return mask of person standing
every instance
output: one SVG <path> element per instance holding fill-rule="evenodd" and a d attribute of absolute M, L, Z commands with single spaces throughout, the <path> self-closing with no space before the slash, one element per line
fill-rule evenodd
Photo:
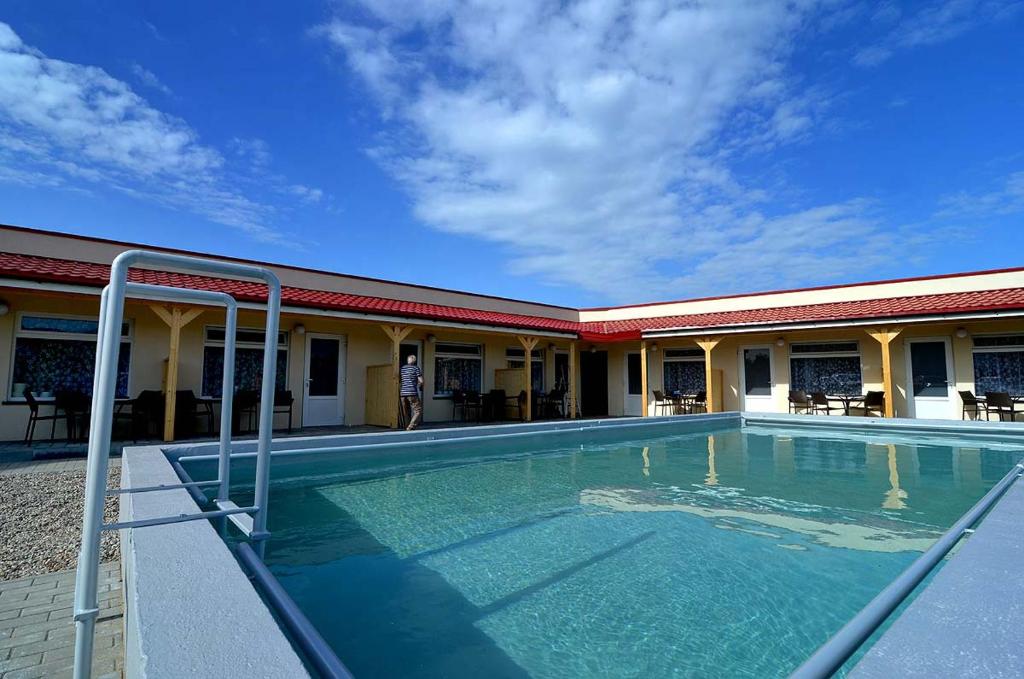
<path fill-rule="evenodd" d="M 401 406 L 405 414 L 412 410 L 412 416 L 406 429 L 412 430 L 418 427 L 422 418 L 422 403 L 419 392 L 424 382 L 422 369 L 416 364 L 417 358 L 413 353 L 407 357 L 407 364 L 400 369 L 400 394 Z"/>

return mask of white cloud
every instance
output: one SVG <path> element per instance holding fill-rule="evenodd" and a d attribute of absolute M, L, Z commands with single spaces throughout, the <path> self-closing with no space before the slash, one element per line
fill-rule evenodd
<path fill-rule="evenodd" d="M 891 28 L 878 43 L 863 47 L 855 53 L 853 60 L 856 65 L 867 67 L 877 66 L 892 57 L 897 51 L 927 45 L 937 44 L 954 38 L 981 25 L 1007 19 L 1010 15 L 1021 8 L 1022 4 L 1019 0 L 937 0 L 927 4 L 921 3 L 915 13 L 905 13 L 894 1 L 881 4 L 873 16 L 874 23 Z"/>
<path fill-rule="evenodd" d="M 152 72 L 137 63 L 133 63 L 131 66 L 132 73 L 140 83 L 150 88 L 160 92 L 166 95 L 171 95 L 172 91 Z"/>
<path fill-rule="evenodd" d="M 973 217 L 982 218 L 1015 214 L 1024 212 L 1024 171 L 1018 171 L 1010 174 L 1002 180 L 1000 186 L 994 190 L 983 192 L 959 192 L 940 199 L 941 208 L 936 217 Z"/>
<path fill-rule="evenodd" d="M 446 1 L 409 3 L 364 1 L 369 18 L 361 25 L 337 18 L 314 31 L 343 53 L 348 67 L 368 85 L 384 114 L 394 116 L 395 130 L 370 153 L 404 183 L 413 198 L 417 216 L 437 229 L 482 238 L 512 253 L 512 272 L 584 287 L 610 299 L 636 300 L 638 287 L 653 297 L 772 286 L 796 276 L 803 280 L 832 280 L 874 270 L 880 260 L 896 257 L 864 200 L 768 212 L 769 193 L 736 177 L 734 159 L 808 137 L 820 123 L 829 98 L 809 85 L 798 91 L 785 66 L 790 47 L 820 4 L 811 0 L 768 3 L 758 0 L 612 2 L 608 1 L 485 3 Z"/>
<path fill-rule="evenodd" d="M 205 217 L 212 221 L 238 229 L 261 241 L 294 243 L 294 239 L 278 232 L 273 225 L 276 207 L 250 199 L 232 187 L 224 157 L 214 148 L 200 142 L 198 135 L 185 121 L 157 110 L 128 86 L 99 68 L 53 59 L 23 43 L 11 27 L 0 22 L 0 180 L 34 186 L 103 187 Z"/>

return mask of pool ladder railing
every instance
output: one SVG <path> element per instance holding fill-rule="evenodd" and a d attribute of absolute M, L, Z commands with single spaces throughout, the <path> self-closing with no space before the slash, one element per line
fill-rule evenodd
<path fill-rule="evenodd" d="M 281 284 L 276 275 L 265 267 L 150 251 L 127 250 L 114 259 L 108 284 L 101 293 L 87 467 L 81 543 L 76 574 L 74 613 L 76 629 L 73 679 L 87 679 L 91 676 L 95 626 L 98 614 L 97 583 L 102 532 L 218 518 L 229 520 L 249 539 L 255 541 L 260 552 L 270 534 L 267 530 L 267 506 L 281 294 Z M 125 300 L 127 296 L 170 302 L 186 302 L 225 307 L 226 313 L 218 474 L 217 480 L 107 490 L 106 486 L 121 334 Z M 229 499 L 232 407 L 234 383 L 237 325 L 237 302 L 228 293 L 128 282 L 128 269 L 138 265 L 160 265 L 174 270 L 224 275 L 265 282 L 268 288 L 254 500 L 252 505 L 240 507 Z M 203 486 L 217 486 L 216 510 L 103 524 L 105 496 L 183 489 L 195 494 Z"/>

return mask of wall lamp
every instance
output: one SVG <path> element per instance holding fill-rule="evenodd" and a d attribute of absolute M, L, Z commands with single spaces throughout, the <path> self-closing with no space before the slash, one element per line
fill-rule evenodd
<path fill-rule="evenodd" d="M 6 301 L 0 300 L 0 316 L 6 315 L 10 310 L 10 306 Z"/>
<path fill-rule="evenodd" d="M 298 323 L 293 328 L 294 332 L 299 335 L 304 335 L 306 331 L 304 324 Z"/>
<path fill-rule="evenodd" d="M 963 339 L 967 337 L 968 333 L 967 329 L 963 327 L 958 327 L 955 332 L 957 338 Z"/>
<path fill-rule="evenodd" d="M 784 347 L 785 345 L 785 339 L 781 337 L 776 340 L 776 345 L 779 347 Z"/>
<path fill-rule="evenodd" d="M 437 342 L 436 341 L 437 339 L 435 334 L 428 334 L 426 337 L 427 342 L 432 344 Z"/>

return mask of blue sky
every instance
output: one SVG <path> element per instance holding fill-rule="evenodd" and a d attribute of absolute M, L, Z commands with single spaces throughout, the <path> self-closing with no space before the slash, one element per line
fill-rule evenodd
<path fill-rule="evenodd" d="M 457 2 L 453 0 L 211 3 L 58 2 L 8 0 L 0 12 L 0 222 L 226 254 L 576 306 L 646 301 L 1024 264 L 1024 3 L 1019 0 L 942 0 L 900 3 L 847 0 L 738 0 L 615 2 Z"/>

